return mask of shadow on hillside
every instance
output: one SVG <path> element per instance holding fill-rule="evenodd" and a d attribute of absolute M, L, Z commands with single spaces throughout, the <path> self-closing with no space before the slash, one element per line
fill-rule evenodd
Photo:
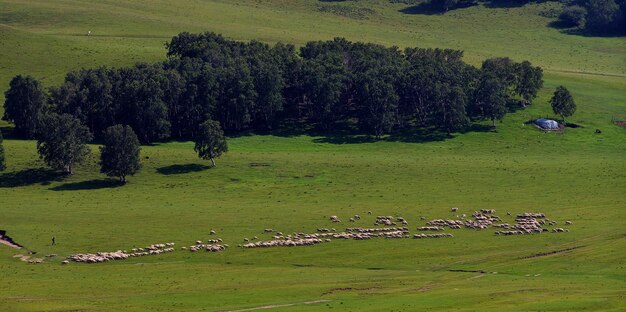
<path fill-rule="evenodd" d="M 188 173 L 201 171 L 206 170 L 212 168 L 206 165 L 196 164 L 185 164 L 183 165 L 173 165 L 157 168 L 156 171 L 161 174 L 165 175 L 184 174 Z"/>
<path fill-rule="evenodd" d="M 549 27 L 560 30 L 561 33 L 568 35 L 572 35 L 586 37 L 611 38 L 623 37 L 626 36 L 626 29 L 622 31 L 617 31 L 605 33 L 601 33 L 579 28 L 574 26 L 563 23 L 562 21 L 557 20 L 551 22 L 546 25 Z"/>
<path fill-rule="evenodd" d="M 349 134 L 327 135 L 314 139 L 313 142 L 318 143 L 349 144 L 370 143 L 380 141 L 395 142 L 418 143 L 425 143 L 429 142 L 442 141 L 455 138 L 455 134 L 450 134 L 433 127 L 428 128 L 408 128 L 404 130 L 397 130 L 393 133 L 383 138 L 378 139 L 373 136 L 358 134 Z M 494 132 L 493 127 L 487 125 L 477 124 L 473 124 L 466 128 L 466 129 L 456 132 L 462 134 L 470 132 Z"/>
<path fill-rule="evenodd" d="M 492 0 L 490 1 L 485 1 L 485 7 L 490 8 L 514 8 L 521 7 L 529 3 L 531 1 L 511 0 Z M 534 3 L 540 3 L 548 1 L 549 0 L 535 0 Z"/>
<path fill-rule="evenodd" d="M 0 188 L 5 188 L 25 186 L 37 184 L 47 185 L 54 181 L 61 181 L 65 176 L 65 174 L 54 170 L 43 168 L 39 168 L 37 169 L 27 169 L 19 171 L 0 174 Z"/>
<path fill-rule="evenodd" d="M 453 10 L 466 8 L 474 6 L 478 4 L 478 1 L 467 1 L 459 3 L 457 6 L 449 8 L 447 11 L 443 9 L 438 5 L 434 2 L 430 2 L 426 1 L 419 4 L 415 5 L 399 10 L 399 12 L 406 14 L 410 14 L 415 15 L 419 14 L 422 15 L 429 15 L 444 14 Z"/>
<path fill-rule="evenodd" d="M 116 188 L 125 184 L 117 180 L 111 179 L 95 179 L 91 180 L 71 183 L 66 183 L 55 187 L 49 188 L 49 190 L 58 191 L 72 191 L 89 190 L 111 188 Z"/>

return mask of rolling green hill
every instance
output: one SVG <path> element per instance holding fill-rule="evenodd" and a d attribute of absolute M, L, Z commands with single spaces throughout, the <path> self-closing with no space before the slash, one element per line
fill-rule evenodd
<path fill-rule="evenodd" d="M 0 309 L 8 311 L 37 310 L 137 311 L 142 310 L 232 310 L 272 306 L 281 311 L 345 310 L 350 311 L 526 311 L 623 310 L 626 284 L 624 221 L 626 217 L 626 130 L 611 123 L 613 119 L 626 120 L 626 39 L 567 35 L 546 25 L 552 20 L 539 13 L 558 6 L 551 2 L 512 8 L 471 7 L 440 15 L 402 14 L 407 5 L 387 1 L 329 2 L 293 0 L 217 1 L 0 1 L 0 84 L 4 90 L 10 78 L 19 73 L 34 75 L 49 86 L 60 83 L 68 70 L 102 65 L 119 66 L 165 59 L 164 41 L 181 31 L 215 31 L 233 39 L 300 44 L 310 40 L 337 37 L 399 46 L 444 47 L 464 50 L 467 61 L 475 65 L 488 56 L 507 56 L 545 67 L 546 85 L 532 106 L 507 116 L 496 132 L 468 132 L 437 142 L 418 136 L 407 138 L 390 137 L 378 142 L 354 136 L 244 135 L 229 138 L 229 152 L 210 170 L 194 155 L 192 142 L 172 142 L 142 147 L 143 170 L 120 187 L 98 173 L 97 146 L 92 146 L 93 157 L 72 176 L 64 178 L 44 169 L 36 153 L 35 142 L 5 138 L 8 169 L 0 174 L 0 227 L 17 242 L 36 252 L 36 257 L 54 253 L 59 255 L 41 264 L 28 264 L 12 256 L 26 252 L 0 245 Z M 481 209 L 494 209 L 508 223 L 514 222 L 509 213 L 543 212 L 571 232 L 501 237 L 488 230 L 450 230 L 454 238 L 430 239 L 405 239 L 339 240 L 308 247 L 254 249 L 236 248 L 246 237 L 270 238 L 262 229 L 310 233 L 321 227 L 373 226 L 375 215 L 404 216 L 412 232 L 431 218 L 447 218 Z M 59 264 L 63 257 L 80 252 L 112 251 L 172 241 L 180 248 L 208 238 L 211 228 L 232 247 L 221 253 L 183 251 L 102 264 Z M 557 85 L 567 85 L 578 103 L 578 112 L 568 120 L 582 126 L 559 133 L 545 133 L 523 123 L 533 118 L 552 115 L 547 102 Z M 339 225 L 327 221 L 330 214 L 345 220 Z M 364 218 L 353 224 L 344 221 L 358 213 Z M 58 245 L 50 246 L 50 237 L 57 237 Z M 2 122 L 4 132 L 11 128 Z"/>

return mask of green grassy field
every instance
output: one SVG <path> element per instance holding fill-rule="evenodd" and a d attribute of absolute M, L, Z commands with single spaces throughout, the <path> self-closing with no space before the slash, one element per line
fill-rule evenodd
<path fill-rule="evenodd" d="M 350 311 L 562 311 L 585 310 L 622 311 L 626 305 L 626 231 L 626 131 L 612 124 L 612 118 L 626 120 L 626 40 L 622 38 L 597 38 L 567 35 L 545 25 L 551 21 L 537 13 L 555 6 L 551 3 L 499 9 L 475 7 L 441 15 L 415 15 L 398 12 L 407 6 L 380 0 L 336 4 L 300 0 L 216 1 L 14 1 L 0 0 L 0 84 L 4 90 L 12 76 L 19 73 L 32 74 L 51 86 L 60 82 L 67 70 L 102 65 L 121 66 L 164 59 L 164 42 L 180 31 L 216 31 L 234 39 L 301 44 L 309 40 L 341 37 L 390 45 L 458 48 L 466 52 L 466 60 L 474 65 L 489 56 L 509 56 L 517 60 L 528 59 L 546 69 L 546 85 L 532 107 L 507 116 L 496 132 L 468 132 L 446 140 L 421 142 L 419 137 L 360 142 L 360 138 L 340 136 L 325 137 L 269 135 L 252 135 L 229 138 L 230 152 L 218 160 L 218 168 L 209 169 L 194 154 L 191 142 L 174 142 L 142 147 L 144 169 L 124 186 L 116 187 L 97 171 L 97 146 L 92 146 L 94 156 L 71 177 L 63 178 L 42 169 L 33 141 L 6 139 L 8 170 L 0 174 L 0 229 L 39 255 L 57 253 L 59 257 L 34 266 L 12 256 L 24 252 L 0 245 L 0 310 L 104 311 L 163 310 L 235 310 L 271 305 L 293 305 L 275 308 L 281 311 L 345 310 Z M 489 231 L 454 230 L 454 239 L 335 241 L 310 247 L 243 250 L 235 247 L 247 236 L 270 237 L 262 229 L 311 232 L 320 227 L 335 227 L 326 218 L 334 214 L 345 220 L 356 213 L 365 217 L 356 226 L 371 227 L 374 215 L 396 215 L 406 217 L 412 230 L 425 223 L 420 218 L 452 218 L 451 206 L 469 214 L 476 209 L 495 209 L 507 222 L 513 221 L 506 213 L 543 212 L 563 226 L 564 220 L 573 220 L 569 233 L 500 237 Z M 60 257 L 80 252 L 112 251 L 171 241 L 183 247 L 208 238 L 211 228 L 233 248 L 218 254 L 180 252 L 102 264 L 61 266 Z M 578 103 L 578 112 L 568 120 L 583 126 L 560 133 L 544 133 L 523 123 L 529 119 L 552 114 L 547 102 L 554 88 L 562 83 L 570 89 Z M 375 11 L 365 20 L 318 12 L 321 5 L 362 6 Z M 51 236 L 57 236 L 58 246 L 50 246 Z"/>

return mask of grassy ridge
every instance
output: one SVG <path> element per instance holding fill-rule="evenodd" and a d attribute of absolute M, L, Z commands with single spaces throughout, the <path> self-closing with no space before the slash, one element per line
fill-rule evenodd
<path fill-rule="evenodd" d="M 214 310 L 332 300 L 312 305 L 293 305 L 282 310 L 448 310 L 517 311 L 542 310 L 621 310 L 625 283 L 623 224 L 626 205 L 626 141 L 624 130 L 611 124 L 611 117 L 626 119 L 624 38 L 594 38 L 565 35 L 544 26 L 549 20 L 536 14 L 553 4 L 530 5 L 511 9 L 466 8 L 440 16 L 411 15 L 397 12 L 406 6 L 381 1 L 364 1 L 336 4 L 347 6 L 368 6 L 377 12 L 366 19 L 354 19 L 318 12 L 319 1 L 98 1 L 0 1 L 0 83 L 5 86 L 15 73 L 33 73 L 48 85 L 59 83 L 68 69 L 101 65 L 119 66 L 164 59 L 163 43 L 180 31 L 215 31 L 240 40 L 284 41 L 296 44 L 338 36 L 393 45 L 462 48 L 473 65 L 488 56 L 507 55 L 547 67 L 546 86 L 532 107 L 507 116 L 496 132 L 472 132 L 441 140 L 424 141 L 424 137 L 392 138 L 377 143 L 351 136 L 254 135 L 229 138 L 230 152 L 219 161 L 217 169 L 208 169 L 195 157 L 191 142 L 175 142 L 142 147 L 144 169 L 125 186 L 117 188 L 98 173 L 95 145 L 93 158 L 72 177 L 61 178 L 44 171 L 26 171 L 44 166 L 37 158 L 34 141 L 5 139 L 8 170 L 0 175 L 0 229 L 39 254 L 108 251 L 174 240 L 180 247 L 208 237 L 210 228 L 232 246 L 270 227 L 285 232 L 306 231 L 333 226 L 325 218 L 334 213 L 345 219 L 357 212 L 366 218 L 356 225 L 368 227 L 374 223 L 365 213 L 371 210 L 376 215 L 401 215 L 409 220 L 411 230 L 423 223 L 419 218 L 454 217 L 449 207 L 460 206 L 463 213 L 493 208 L 509 222 L 506 212 L 542 211 L 557 221 L 573 220 L 570 233 L 498 238 L 490 231 L 457 230 L 453 239 L 341 241 L 301 248 L 246 250 L 234 248 L 220 254 L 178 252 L 100 265 L 61 265 L 56 261 L 30 266 L 12 257 L 16 251 L 0 245 L 0 309 L 5 310 Z M 571 121 L 583 126 L 561 134 L 541 132 L 523 122 L 551 114 L 547 102 L 553 89 L 562 83 L 572 91 L 580 109 Z M 462 269 L 495 273 L 449 272 Z M 48 246 L 53 234 L 60 245 Z M 253 167 L 250 163 L 267 163 L 271 166 Z M 593 75 L 569 72 L 602 73 Z"/>

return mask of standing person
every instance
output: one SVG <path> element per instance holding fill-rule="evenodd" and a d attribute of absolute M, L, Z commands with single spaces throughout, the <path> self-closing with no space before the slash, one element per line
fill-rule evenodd
<path fill-rule="evenodd" d="M 52 238 L 52 245 L 56 245 L 56 238 L 54 235 Z"/>

